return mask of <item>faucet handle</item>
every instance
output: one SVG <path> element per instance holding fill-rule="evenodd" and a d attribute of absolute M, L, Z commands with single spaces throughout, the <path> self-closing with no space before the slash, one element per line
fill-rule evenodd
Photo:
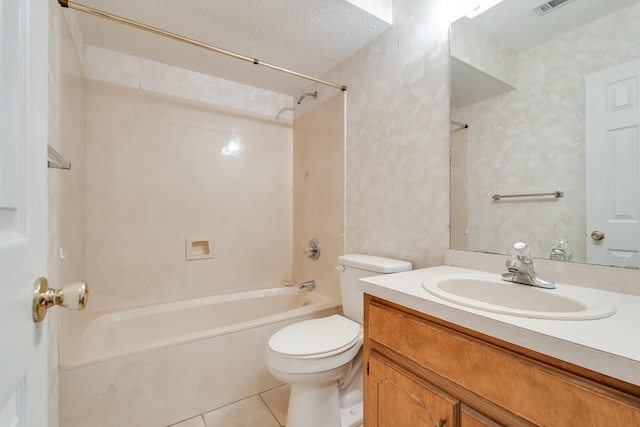
<path fill-rule="evenodd" d="M 306 255 L 314 261 L 318 259 L 320 255 L 320 245 L 317 239 L 316 240 L 315 238 L 310 241 L 308 245 L 303 251 L 305 255 Z"/>
<path fill-rule="evenodd" d="M 530 250 L 528 246 L 525 242 L 516 242 L 511 249 L 511 253 L 513 258 L 525 263 L 531 263 L 533 258 Z"/>

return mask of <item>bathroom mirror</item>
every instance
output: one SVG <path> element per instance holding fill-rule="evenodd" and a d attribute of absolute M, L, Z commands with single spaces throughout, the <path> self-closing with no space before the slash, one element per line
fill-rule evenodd
<path fill-rule="evenodd" d="M 527 241 L 535 257 L 636 268 L 640 266 L 640 167 L 638 91 L 640 76 L 640 6 L 639 0 L 554 0 L 544 3 L 527 0 L 504 0 L 491 9 L 472 18 L 465 16 L 451 25 L 452 106 L 451 164 L 451 248 L 505 254 L 516 241 Z M 610 111 L 627 111 L 628 120 L 608 129 Z M 624 78 L 618 71 L 625 69 Z"/>

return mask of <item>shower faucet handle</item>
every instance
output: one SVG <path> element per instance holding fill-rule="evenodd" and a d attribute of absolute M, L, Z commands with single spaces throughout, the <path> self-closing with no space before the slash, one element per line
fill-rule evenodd
<path fill-rule="evenodd" d="M 314 238 L 309 242 L 308 247 L 306 247 L 303 251 L 307 256 L 313 260 L 317 260 L 320 256 L 320 245 L 318 240 Z"/>

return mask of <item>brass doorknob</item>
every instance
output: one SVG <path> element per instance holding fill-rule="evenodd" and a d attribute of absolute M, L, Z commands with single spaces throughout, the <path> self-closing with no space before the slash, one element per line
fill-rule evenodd
<path fill-rule="evenodd" d="M 34 285 L 33 312 L 33 318 L 34 322 L 40 322 L 46 317 L 47 309 L 55 305 L 77 310 L 81 310 L 86 306 L 88 299 L 88 286 L 86 282 L 79 282 L 69 285 L 57 290 L 48 287 L 48 282 L 46 278 L 41 277 L 36 280 Z"/>
<path fill-rule="evenodd" d="M 591 238 L 594 240 L 599 241 L 604 239 L 605 237 L 605 233 L 600 231 L 596 231 L 598 230 L 591 232 Z"/>

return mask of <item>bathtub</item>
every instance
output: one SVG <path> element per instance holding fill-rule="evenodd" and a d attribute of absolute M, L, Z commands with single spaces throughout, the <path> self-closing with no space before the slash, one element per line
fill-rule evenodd
<path fill-rule="evenodd" d="M 265 345 L 270 336 L 284 326 L 302 320 L 327 316 L 340 311 L 339 304 L 317 293 L 295 288 L 280 288 L 226 294 L 90 315 L 75 337 L 67 353 L 61 357 L 60 378 L 60 424 L 66 427 L 83 426 L 166 426 L 270 389 L 281 384 L 269 374 L 264 364 Z"/>

